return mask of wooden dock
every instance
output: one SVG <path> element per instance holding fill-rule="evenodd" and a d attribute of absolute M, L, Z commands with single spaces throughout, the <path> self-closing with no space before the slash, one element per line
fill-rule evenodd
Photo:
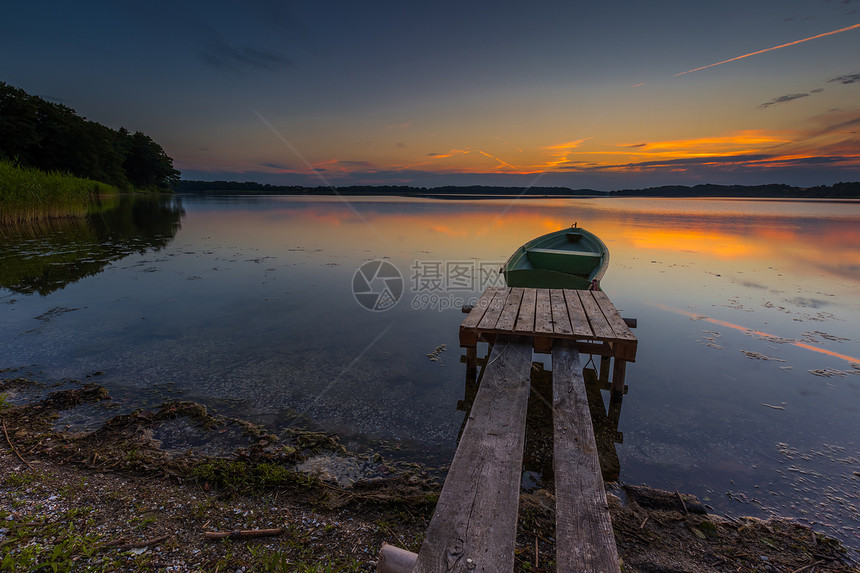
<path fill-rule="evenodd" d="M 609 381 L 609 362 L 614 359 L 612 378 L 612 391 L 623 391 L 626 363 L 635 361 L 638 341 L 608 296 L 603 291 L 491 287 L 486 289 L 460 327 L 460 346 L 466 348 L 467 359 L 475 359 L 477 342 L 493 342 L 498 334 L 524 335 L 532 338 L 535 352 L 550 353 L 556 341 L 566 340 L 575 341 L 579 353 L 601 356 L 600 379 Z M 475 365 L 467 363 L 467 368 Z"/>
<path fill-rule="evenodd" d="M 489 288 L 460 326 L 460 342 L 467 352 L 467 379 L 477 366 L 476 347 L 481 340 L 493 345 L 482 371 L 479 386 L 461 434 L 460 441 L 424 541 L 418 555 L 386 545 L 381 550 L 378 571 L 384 573 L 505 573 L 513 571 L 524 441 L 533 351 L 552 354 L 553 469 L 556 488 L 556 563 L 558 572 L 620 572 L 620 567 L 605 493 L 579 352 L 601 356 L 601 378 L 607 377 L 609 361 L 616 360 L 611 388 L 620 401 L 626 362 L 635 360 L 637 340 L 609 299 L 603 292 L 554 289 Z"/>

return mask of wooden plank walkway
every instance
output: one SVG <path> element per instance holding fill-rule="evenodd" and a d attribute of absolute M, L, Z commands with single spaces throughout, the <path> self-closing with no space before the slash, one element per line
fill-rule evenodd
<path fill-rule="evenodd" d="M 527 403 L 529 395 L 532 352 L 531 340 L 519 337 L 499 336 L 496 341 L 485 370 L 483 378 L 418 557 L 413 573 L 497 573 L 513 570 Z"/>
<path fill-rule="evenodd" d="M 637 339 L 605 292 L 581 290 L 489 287 L 460 326 L 460 346 L 466 348 L 468 356 L 475 358 L 474 349 L 479 341 L 492 342 L 498 334 L 515 334 L 533 337 L 535 352 L 551 353 L 554 342 L 561 340 L 575 340 L 580 353 L 597 355 L 615 360 L 612 377 L 613 391 L 622 391 L 627 361 L 635 361 L 638 344 Z"/>
<path fill-rule="evenodd" d="M 619 563 L 604 487 L 580 358 L 575 346 L 568 341 L 555 345 L 552 353 L 553 373 L 553 409 L 554 449 L 553 466 L 555 477 L 556 509 L 556 552 L 557 572 L 620 572 Z"/>
<path fill-rule="evenodd" d="M 610 355 L 622 357 L 625 361 L 635 361 L 637 340 L 607 295 L 603 291 L 488 287 L 460 327 L 460 346 L 472 346 L 487 335 L 515 333 L 538 338 L 565 339 L 610 343 L 615 347 Z"/>
<path fill-rule="evenodd" d="M 605 492 L 580 356 L 580 352 L 601 355 L 600 383 L 608 383 L 609 364 L 615 359 L 611 388 L 616 404 L 620 404 L 626 362 L 635 360 L 637 340 L 605 293 L 581 290 L 489 287 L 460 326 L 460 344 L 466 348 L 467 382 L 476 383 L 476 348 L 479 340 L 494 344 L 480 374 L 481 379 L 464 426 L 457 449 L 419 555 L 385 545 L 381 549 L 378 571 L 424 573 L 507 573 L 513 571 L 522 466 L 533 352 L 552 352 L 553 465 L 556 499 L 556 569 L 559 573 L 576 572 L 621 573 Z"/>

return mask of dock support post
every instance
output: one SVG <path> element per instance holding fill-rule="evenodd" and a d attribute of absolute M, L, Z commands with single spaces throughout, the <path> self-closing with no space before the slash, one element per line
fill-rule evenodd
<path fill-rule="evenodd" d="M 477 346 L 470 346 L 466 348 L 466 376 L 468 377 L 475 378 L 477 373 Z"/>
<path fill-rule="evenodd" d="M 614 364 L 612 383 L 612 393 L 619 393 L 623 394 L 624 390 L 624 384 L 626 369 L 626 365 L 627 361 L 616 358 Z"/>
<path fill-rule="evenodd" d="M 609 372 L 611 361 L 611 356 L 601 356 L 600 361 L 599 380 L 603 382 L 609 382 Z"/>

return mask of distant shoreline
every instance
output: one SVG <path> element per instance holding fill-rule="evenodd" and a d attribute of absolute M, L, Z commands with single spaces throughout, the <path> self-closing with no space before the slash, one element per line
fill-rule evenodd
<path fill-rule="evenodd" d="M 356 186 L 330 187 L 282 186 L 250 182 L 181 180 L 172 187 L 176 193 L 206 195 L 279 195 L 302 196 L 386 196 L 449 199 L 488 199 L 516 197 L 521 198 L 598 198 L 611 197 L 644 198 L 721 198 L 744 199 L 802 199 L 851 200 L 860 199 L 860 182 L 849 182 L 803 188 L 780 184 L 750 186 L 728 185 L 663 186 L 640 189 L 627 189 L 604 192 L 592 189 L 573 189 L 562 187 L 533 187 L 529 188 L 486 186 L 447 186 L 430 188 L 403 186 Z"/>

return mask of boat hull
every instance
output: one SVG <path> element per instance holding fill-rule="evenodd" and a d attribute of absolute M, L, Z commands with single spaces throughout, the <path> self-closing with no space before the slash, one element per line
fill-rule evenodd
<path fill-rule="evenodd" d="M 595 235 L 581 228 L 569 228 L 538 237 L 528 242 L 518 249 L 508 260 L 503 268 L 506 284 L 511 287 L 589 289 L 593 280 L 601 280 L 608 265 L 609 253 L 604 243 Z"/>

